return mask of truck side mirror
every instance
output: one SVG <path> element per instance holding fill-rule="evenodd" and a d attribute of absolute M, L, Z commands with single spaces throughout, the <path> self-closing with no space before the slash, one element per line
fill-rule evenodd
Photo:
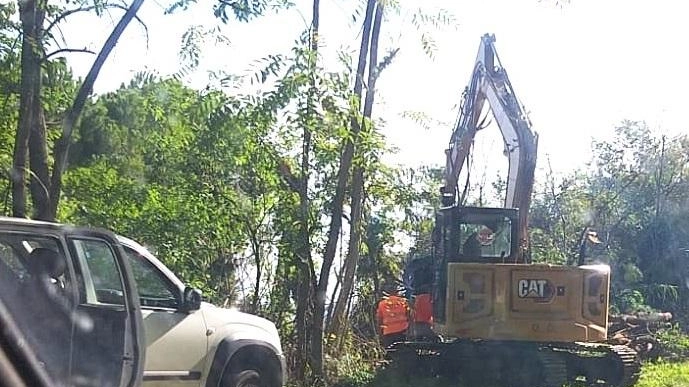
<path fill-rule="evenodd" d="M 183 297 L 182 309 L 186 311 L 194 311 L 199 309 L 202 301 L 202 292 L 198 289 L 188 286 L 184 288 Z"/>

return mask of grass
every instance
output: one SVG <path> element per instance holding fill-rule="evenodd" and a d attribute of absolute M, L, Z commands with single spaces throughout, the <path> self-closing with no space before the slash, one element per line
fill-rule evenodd
<path fill-rule="evenodd" d="M 380 370 L 377 374 L 367 377 L 350 379 L 336 384 L 332 387 L 466 387 L 464 384 L 440 378 L 410 377 L 405 377 L 395 372 L 390 372 L 390 370 Z M 682 362 L 665 362 L 647 363 L 643 366 L 641 376 L 635 387 L 689 387 L 689 361 Z"/>
<path fill-rule="evenodd" d="M 643 366 L 641 377 L 635 387 L 689 387 L 689 361 L 677 363 L 657 362 L 659 363 L 649 363 Z"/>

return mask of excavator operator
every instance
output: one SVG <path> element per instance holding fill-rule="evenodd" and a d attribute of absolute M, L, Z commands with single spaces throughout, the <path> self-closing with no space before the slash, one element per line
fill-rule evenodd
<path fill-rule="evenodd" d="M 378 303 L 376 316 L 377 316 L 378 323 L 382 345 L 386 348 L 397 342 L 402 342 L 406 340 L 406 334 L 409 327 L 409 305 L 407 301 L 395 287 Z"/>

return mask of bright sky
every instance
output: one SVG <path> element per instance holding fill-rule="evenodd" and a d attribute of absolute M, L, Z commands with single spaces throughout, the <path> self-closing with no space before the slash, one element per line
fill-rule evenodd
<path fill-rule="evenodd" d="M 689 26 L 686 22 L 687 7 L 684 2 L 668 0 L 573 0 L 560 6 L 553 0 L 485 0 L 479 1 L 425 0 L 416 2 L 400 1 L 404 5 L 421 3 L 426 11 L 444 7 L 453 14 L 458 24 L 456 29 L 431 33 L 437 42 L 435 58 L 431 61 L 421 49 L 419 36 L 408 21 L 415 8 L 405 9 L 400 16 L 392 13 L 384 26 L 381 51 L 400 46 L 400 53 L 378 82 L 378 101 L 373 115 L 386 121 L 385 134 L 398 151 L 389 160 L 412 165 L 444 163 L 444 153 L 456 116 L 461 92 L 469 80 L 480 38 L 486 32 L 495 34 L 497 51 L 510 77 L 517 95 L 529 112 L 535 129 L 539 134 L 539 170 L 544 170 L 548 156 L 555 170 L 562 172 L 581 166 L 589 160 L 591 137 L 606 138 L 621 119 L 641 119 L 670 136 L 686 132 L 686 94 L 689 89 L 689 57 L 685 52 Z M 144 43 L 142 29 L 133 24 L 101 73 L 96 85 L 96 92 L 109 91 L 128 81 L 135 72 L 148 68 L 167 74 L 179 70 L 177 55 L 182 33 L 192 24 L 216 25 L 207 0 L 190 11 L 171 16 L 162 16 L 162 0 L 147 0 L 140 13 L 149 30 L 149 47 Z M 310 0 L 296 0 L 297 7 L 244 25 L 234 22 L 224 29 L 232 44 L 206 51 L 202 66 L 211 69 L 223 69 L 230 73 L 245 73 L 255 60 L 276 53 L 287 53 L 311 17 Z M 346 46 L 355 55 L 360 25 L 351 23 L 352 1 L 322 0 L 321 24 L 324 46 L 322 51 L 328 65 L 334 63 L 334 51 Z M 64 30 L 72 46 L 99 48 L 112 25 L 107 19 L 94 23 L 85 19 Z M 445 124 L 426 130 L 400 116 L 404 111 L 422 112 Z M 93 58 L 78 54 L 69 57 L 77 74 L 84 75 Z M 200 72 L 194 76 L 194 85 L 203 86 L 208 82 L 206 73 Z M 502 148 L 499 144 L 492 154 L 500 158 Z"/>

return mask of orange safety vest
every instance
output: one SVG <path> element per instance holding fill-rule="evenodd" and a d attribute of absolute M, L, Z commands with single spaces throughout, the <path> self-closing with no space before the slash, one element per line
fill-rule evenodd
<path fill-rule="evenodd" d="M 414 321 L 418 323 L 424 323 L 433 324 L 433 316 L 432 295 L 427 293 L 425 294 L 420 294 L 415 296 L 413 311 L 414 309 Z"/>
<path fill-rule="evenodd" d="M 408 315 L 409 307 L 406 299 L 396 295 L 392 295 L 380 301 L 377 308 L 377 315 L 379 320 L 383 335 L 399 333 L 406 331 L 409 324 Z"/>

